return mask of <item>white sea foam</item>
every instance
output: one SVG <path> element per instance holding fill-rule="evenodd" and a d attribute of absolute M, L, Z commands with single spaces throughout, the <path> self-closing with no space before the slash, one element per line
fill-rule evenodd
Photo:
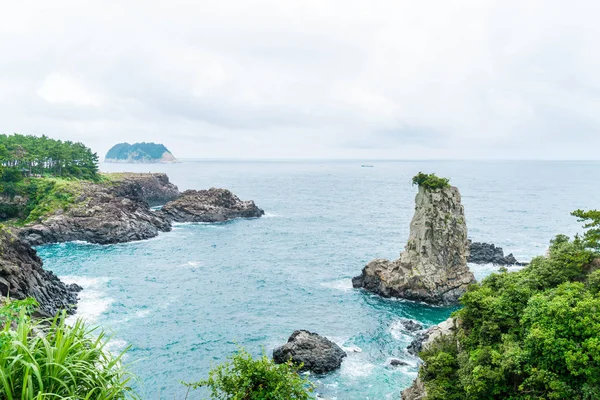
<path fill-rule="evenodd" d="M 342 363 L 341 371 L 340 371 L 342 375 L 348 376 L 353 378 L 364 377 L 371 375 L 375 367 L 375 365 L 360 360 L 352 357 L 347 357 L 349 358 Z"/>
<path fill-rule="evenodd" d="M 407 333 L 406 329 L 400 320 L 395 320 L 397 321 L 392 322 L 389 329 L 390 333 L 395 340 L 397 340 L 405 342 L 409 342 L 412 340 L 412 336 L 408 334 Z"/>
<path fill-rule="evenodd" d="M 142 318 L 150 314 L 151 312 L 151 310 L 145 309 L 144 310 L 140 310 L 136 312 L 136 316 Z"/>
<path fill-rule="evenodd" d="M 188 261 L 187 263 L 183 264 L 183 266 L 192 267 L 196 267 L 201 265 L 201 262 L 199 261 Z"/>
<path fill-rule="evenodd" d="M 278 214 L 266 212 L 263 216 L 262 218 L 277 218 L 282 217 Z"/>
<path fill-rule="evenodd" d="M 357 353 L 361 353 L 363 350 L 359 347 L 355 345 L 352 345 L 348 346 L 341 346 L 344 351 L 348 353 L 349 352 Z"/>
<path fill-rule="evenodd" d="M 329 288 L 338 290 L 347 291 L 351 290 L 353 288 L 351 279 L 343 279 L 339 280 L 326 282 L 322 282 L 321 285 L 322 286 Z"/>
<path fill-rule="evenodd" d="M 93 322 L 108 309 L 110 305 L 114 300 L 105 296 L 105 287 L 110 278 L 106 277 L 97 277 L 63 276 L 59 279 L 68 284 L 75 283 L 84 288 L 79 294 L 79 302 L 78 300 L 76 315 L 69 317 L 69 321 L 72 321 L 76 318 L 81 318 L 88 322 Z"/>

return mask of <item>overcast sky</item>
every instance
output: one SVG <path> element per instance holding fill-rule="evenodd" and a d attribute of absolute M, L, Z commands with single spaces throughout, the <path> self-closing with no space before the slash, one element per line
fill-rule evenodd
<path fill-rule="evenodd" d="M 445 158 L 600 159 L 600 2 L 596 0 L 467 0 L 361 0 L 214 0 L 171 0 L 105 1 L 65 0 L 16 1 L 0 0 L 0 131 L 39 134 L 84 142 L 102 156 L 115 142 L 161 141 L 179 158 Z"/>

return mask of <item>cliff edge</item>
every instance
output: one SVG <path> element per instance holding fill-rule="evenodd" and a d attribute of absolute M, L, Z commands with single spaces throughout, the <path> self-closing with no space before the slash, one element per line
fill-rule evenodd
<path fill-rule="evenodd" d="M 42 268 L 42 261 L 37 255 L 36 251 L 5 228 L 0 228 L 0 297 L 8 297 L 19 300 L 31 297 L 35 298 L 39 304 L 39 314 L 44 317 L 53 317 L 61 308 L 72 312 L 77 302 L 77 293 L 82 289 L 77 285 L 67 285 L 60 281 L 53 273 Z"/>

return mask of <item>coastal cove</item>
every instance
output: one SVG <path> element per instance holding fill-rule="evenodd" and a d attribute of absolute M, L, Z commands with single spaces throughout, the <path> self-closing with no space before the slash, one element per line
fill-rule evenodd
<path fill-rule="evenodd" d="M 403 353 L 411 338 L 399 325 L 400 318 L 412 318 L 430 326 L 447 318 L 452 309 L 394 300 L 388 300 L 351 288 L 351 279 L 373 258 L 396 258 L 405 245 L 416 192 L 409 180 L 420 169 L 451 177 L 451 183 L 461 189 L 470 239 L 495 243 L 524 261 L 544 252 L 550 239 L 557 233 L 573 234 L 580 231 L 580 224 L 568 214 L 573 210 L 595 208 L 600 197 L 600 187 L 590 184 L 600 172 L 600 162 L 372 162 L 375 168 L 360 168 L 361 162 L 341 161 L 283 162 L 207 162 L 191 161 L 170 165 L 101 165 L 102 171 L 165 172 L 180 190 L 216 187 L 228 188 L 242 199 L 252 199 L 267 212 L 263 218 L 212 224 L 175 224 L 173 230 L 150 240 L 105 246 L 82 243 L 55 244 L 37 248 L 46 268 L 53 271 L 65 281 L 83 285 L 78 315 L 109 330 L 114 336 L 112 344 L 116 349 L 131 345 L 127 360 L 143 382 L 140 387 L 143 398 L 180 398 L 185 391 L 178 381 L 199 379 L 240 345 L 257 355 L 263 346 L 268 354 L 296 329 L 308 329 L 329 337 L 350 353 L 339 371 L 317 380 L 317 392 L 327 399 L 397 399 L 401 390 L 410 385 L 416 374 L 416 359 Z M 478 279 L 497 269 L 491 266 L 470 266 Z M 385 367 L 387 358 L 398 357 L 410 365 L 396 368 Z"/>

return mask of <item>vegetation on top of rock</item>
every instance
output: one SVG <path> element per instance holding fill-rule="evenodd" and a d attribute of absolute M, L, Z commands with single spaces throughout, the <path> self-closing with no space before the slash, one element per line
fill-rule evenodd
<path fill-rule="evenodd" d="M 138 398 L 129 386 L 132 375 L 122 367 L 122 357 L 124 353 L 114 356 L 106 349 L 108 339 L 104 333 L 88 329 L 80 319 L 73 324 L 66 324 L 66 314 L 63 313 L 51 320 L 35 321 L 30 318 L 37 305 L 33 299 L 19 300 L 6 300 L 0 308 L 0 384 L 0 398 L 9 400 L 16 399 L 28 400 L 41 399 L 97 399 L 116 400 Z"/>
<path fill-rule="evenodd" d="M 474 399 L 482 398 L 497 399 L 503 398 L 520 399 L 600 399 L 600 297 L 598 293 L 600 286 L 600 258 L 591 248 L 598 248 L 598 237 L 588 231 L 583 239 L 576 237 L 572 240 L 561 234 L 552 241 L 547 255 L 534 258 L 529 266 L 517 272 L 492 274 L 478 285 L 474 285 L 460 298 L 464 308 L 454 313 L 461 323 L 455 337 L 444 337 L 420 354 L 424 362 L 419 375 L 425 386 L 428 399 Z M 592 212 L 575 212 L 578 217 L 592 219 L 592 226 L 598 215 Z"/>
<path fill-rule="evenodd" d="M 20 181 L 26 176 L 39 176 L 68 177 L 95 180 L 98 175 L 98 156 L 83 144 L 78 142 L 64 141 L 52 139 L 45 136 L 22 135 L 18 134 L 8 135 L 1 134 L 0 139 L 0 182 L 3 187 L 3 191 L 10 190 L 10 186 Z"/>
<path fill-rule="evenodd" d="M 253 400 L 306 400 L 314 398 L 309 394 L 313 389 L 312 384 L 305 378 L 301 377 L 298 373 L 302 366 L 295 365 L 290 362 L 282 364 L 276 364 L 264 354 L 260 357 L 255 359 L 244 349 L 240 349 L 237 353 L 229 357 L 229 361 L 215 367 L 209 372 L 208 378 L 194 383 L 182 383 L 190 389 L 195 389 L 206 386 L 210 391 L 212 399 Z"/>
<path fill-rule="evenodd" d="M 431 174 L 427 174 L 420 172 L 412 178 L 413 185 L 417 185 L 424 188 L 433 190 L 437 189 L 441 189 L 450 187 L 449 180 L 448 178 L 442 178 L 437 176 L 433 173 Z"/>
<path fill-rule="evenodd" d="M 132 144 L 126 143 L 120 143 L 112 147 L 107 153 L 105 159 L 108 162 L 120 162 L 143 163 L 148 163 L 164 161 L 168 162 L 175 161 L 175 159 L 171 152 L 162 144 L 150 143 L 141 142 Z"/>

